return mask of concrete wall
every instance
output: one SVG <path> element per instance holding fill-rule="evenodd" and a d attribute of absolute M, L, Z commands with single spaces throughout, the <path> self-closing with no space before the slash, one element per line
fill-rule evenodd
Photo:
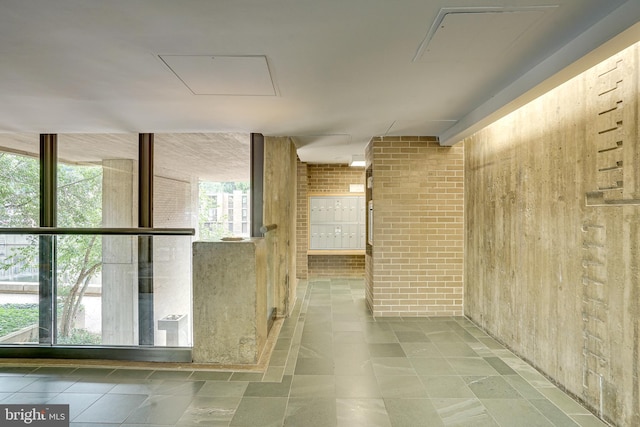
<path fill-rule="evenodd" d="M 375 316 L 429 316 L 462 315 L 463 271 L 463 146 L 441 147 L 435 137 L 382 137 L 371 140 L 366 151 L 367 163 L 372 172 L 373 226 L 373 247 L 366 257 L 366 283 L 367 302 Z"/>
<path fill-rule="evenodd" d="M 273 287 L 277 316 L 284 317 L 289 315 L 295 301 L 296 243 L 296 193 L 297 158 L 295 146 L 289 137 L 265 137 L 264 152 L 264 164 L 263 221 L 265 225 L 276 224 L 278 228 L 266 234 L 268 277 Z"/>
<path fill-rule="evenodd" d="M 592 408 L 597 414 L 617 425 L 640 426 L 640 165 L 638 136 L 638 47 L 635 46 L 554 90 L 465 140 L 465 200 L 466 232 L 465 265 L 465 314 Z"/>

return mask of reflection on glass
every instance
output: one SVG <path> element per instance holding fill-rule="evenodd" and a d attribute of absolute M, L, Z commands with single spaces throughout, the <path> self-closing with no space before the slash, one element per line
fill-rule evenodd
<path fill-rule="evenodd" d="M 36 236 L 18 235 L 0 235 L 0 344 L 38 343 L 38 320 L 39 316 L 37 246 L 38 241 Z M 36 135 L 30 140 L 12 141 L 9 135 L 4 135 L 0 143 L 0 227 L 6 228 L 17 227 L 37 227 L 39 219 L 39 178 L 38 141 Z M 21 154 L 14 153 L 7 150 L 15 150 Z"/>
<path fill-rule="evenodd" d="M 0 235 L 0 253 L 0 344 L 13 344 L 38 343 L 39 304 L 37 274 L 37 245 L 38 241 L 36 236 Z"/>

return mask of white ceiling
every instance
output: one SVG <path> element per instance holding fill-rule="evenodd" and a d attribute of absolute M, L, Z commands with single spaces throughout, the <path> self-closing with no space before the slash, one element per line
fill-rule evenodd
<path fill-rule="evenodd" d="M 371 137 L 388 135 L 438 135 L 444 144 L 454 143 L 479 126 L 551 76 L 640 20 L 639 0 L 355 0 L 214 0 L 2 0 L 0 7 L 0 133 L 174 133 L 259 132 L 266 135 L 294 137 L 301 160 L 313 163 L 347 163 L 352 154 L 361 154 Z"/>

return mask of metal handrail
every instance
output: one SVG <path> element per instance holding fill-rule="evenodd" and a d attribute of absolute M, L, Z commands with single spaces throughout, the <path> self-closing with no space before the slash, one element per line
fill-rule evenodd
<path fill-rule="evenodd" d="M 159 236 L 174 235 L 195 236 L 195 228 L 147 228 L 143 227 L 139 228 L 74 228 L 52 227 L 34 227 L 32 228 L 0 228 L 0 235 L 111 235 L 136 236 Z"/>
<path fill-rule="evenodd" d="M 260 228 L 260 232 L 263 234 L 264 234 L 275 229 L 277 229 L 277 224 L 270 224 L 268 225 L 264 225 Z"/>

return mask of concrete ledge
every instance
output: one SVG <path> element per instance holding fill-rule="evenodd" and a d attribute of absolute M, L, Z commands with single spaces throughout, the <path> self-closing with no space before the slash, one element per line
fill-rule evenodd
<path fill-rule="evenodd" d="M 264 350 L 267 336 L 267 277 L 266 244 L 263 238 L 252 238 L 239 241 L 231 241 L 193 242 L 193 290 L 193 362 L 226 365 L 254 365 L 258 363 Z"/>

